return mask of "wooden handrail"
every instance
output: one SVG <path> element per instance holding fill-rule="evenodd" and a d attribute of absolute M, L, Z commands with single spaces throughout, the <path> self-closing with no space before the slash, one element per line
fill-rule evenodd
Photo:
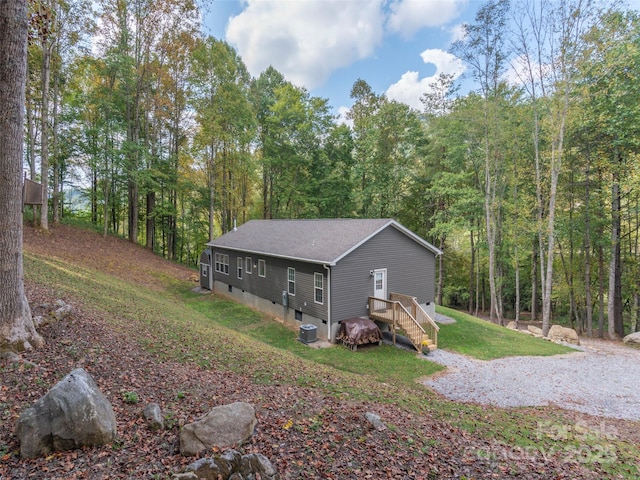
<path fill-rule="evenodd" d="M 425 338 L 425 335 L 429 335 L 423 326 L 406 306 L 398 300 L 389 300 L 373 297 L 369 297 L 369 316 L 375 319 L 388 323 L 392 326 L 394 344 L 395 338 L 396 328 L 399 328 L 405 332 L 413 345 L 418 351 L 422 351 L 422 343 Z M 426 319 L 430 318 L 418 304 L 412 302 L 410 308 L 419 316 L 424 315 Z M 437 324 L 435 331 L 427 324 L 429 331 L 433 333 L 435 337 L 428 336 L 434 343 L 437 339 Z"/>
<path fill-rule="evenodd" d="M 416 297 L 397 293 L 390 293 L 389 298 L 393 301 L 398 301 L 409 311 L 415 319 L 423 328 L 428 336 L 433 342 L 434 344 L 433 348 L 437 348 L 437 339 L 439 327 L 435 322 L 417 301 Z"/>

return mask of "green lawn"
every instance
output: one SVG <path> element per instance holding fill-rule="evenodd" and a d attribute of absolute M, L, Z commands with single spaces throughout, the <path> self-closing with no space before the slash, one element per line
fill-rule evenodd
<path fill-rule="evenodd" d="M 452 324 L 441 325 L 438 340 L 438 347 L 453 351 L 483 360 L 488 360 L 512 356 L 546 356 L 573 352 L 577 350 L 565 346 L 514 331 L 491 323 L 452 309 L 443 307 L 437 307 L 437 312 L 457 320 Z"/>

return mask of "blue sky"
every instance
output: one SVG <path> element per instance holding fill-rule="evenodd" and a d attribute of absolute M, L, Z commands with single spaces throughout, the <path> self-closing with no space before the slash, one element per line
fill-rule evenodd
<path fill-rule="evenodd" d="M 205 33 L 225 40 L 235 47 L 253 76 L 257 76 L 270 65 L 285 75 L 286 79 L 299 86 L 305 87 L 312 95 L 326 98 L 336 114 L 351 107 L 350 90 L 356 79 L 363 78 L 377 94 L 385 93 L 389 98 L 404 102 L 417 109 L 422 109 L 419 99 L 439 73 L 462 75 L 465 66 L 447 52 L 451 44 L 459 36 L 463 22 L 472 22 L 484 0 L 215 0 L 207 3 L 205 14 Z M 633 8 L 640 4 L 640 0 L 631 0 Z"/>

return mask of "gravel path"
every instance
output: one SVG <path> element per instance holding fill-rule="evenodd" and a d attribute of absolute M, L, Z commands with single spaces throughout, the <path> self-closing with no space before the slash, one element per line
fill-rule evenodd
<path fill-rule="evenodd" d="M 640 377 L 635 370 L 640 363 L 640 351 L 623 345 L 596 339 L 581 339 L 583 351 L 549 357 L 512 357 L 489 361 L 476 360 L 462 355 L 439 349 L 429 354 L 428 359 L 448 367 L 445 373 L 438 374 L 423 383 L 450 399 L 506 407 L 555 405 L 593 415 L 623 419 L 640 420 Z"/>

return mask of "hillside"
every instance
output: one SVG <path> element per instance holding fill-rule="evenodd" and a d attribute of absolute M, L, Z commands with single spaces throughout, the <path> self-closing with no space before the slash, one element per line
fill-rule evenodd
<path fill-rule="evenodd" d="M 46 306 L 59 297 L 74 307 L 72 318 L 42 327 L 46 347 L 23 355 L 23 359 L 36 365 L 30 369 L 27 363 L 2 365 L 0 372 L 0 479 L 40 478 L 52 479 L 167 478 L 191 461 L 179 455 L 179 430 L 181 423 L 193 421 L 214 406 L 244 400 L 255 405 L 259 422 L 251 442 L 237 448 L 244 453 L 257 452 L 269 457 L 283 478 L 323 478 L 346 479 L 378 478 L 415 479 L 445 478 L 605 478 L 607 469 L 596 464 L 585 465 L 558 449 L 549 451 L 550 440 L 532 454 L 518 446 L 521 438 L 536 436 L 536 425 L 574 425 L 586 418 L 554 409 L 534 410 L 500 410 L 446 402 L 421 386 L 409 391 L 392 384 L 380 384 L 364 376 L 349 374 L 310 362 L 264 345 L 249 344 L 244 336 L 215 325 L 185 305 L 178 294 L 192 287 L 195 271 L 170 263 L 127 241 L 68 226 L 56 226 L 46 235 L 29 227 L 25 228 L 26 284 L 34 315 L 46 313 Z M 13 433 L 16 417 L 68 372 L 82 365 L 113 404 L 118 423 L 118 440 L 110 447 L 60 453 L 27 462 L 19 458 L 19 445 Z M 167 420 L 167 428 L 158 434 L 147 431 L 140 413 L 148 402 L 159 402 Z M 611 422 L 618 435 L 615 449 L 622 462 L 629 446 L 638 440 L 632 424 Z M 363 417 L 368 411 L 377 413 L 390 428 L 375 431 Z M 126 392 L 137 392 L 140 403 L 125 403 Z"/>

